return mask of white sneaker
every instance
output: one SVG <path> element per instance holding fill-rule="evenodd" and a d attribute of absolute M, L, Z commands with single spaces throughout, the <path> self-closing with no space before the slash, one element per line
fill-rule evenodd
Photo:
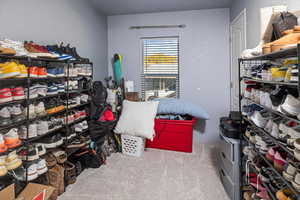
<path fill-rule="evenodd" d="M 39 175 L 46 173 L 48 170 L 45 159 L 39 159 L 37 162 L 37 171 Z"/>
<path fill-rule="evenodd" d="M 277 123 L 273 123 L 272 129 L 270 133 L 271 136 L 277 139 L 279 138 L 279 127 Z"/>
<path fill-rule="evenodd" d="M 29 119 L 37 118 L 36 117 L 35 108 L 34 104 L 30 104 L 29 107 Z M 27 116 L 27 108 L 25 108 L 24 111 L 24 115 Z"/>
<path fill-rule="evenodd" d="M 74 125 L 75 132 L 80 133 L 84 130 L 83 129 L 82 123 L 79 123 Z"/>
<path fill-rule="evenodd" d="M 251 119 L 254 123 L 256 125 L 261 128 L 264 128 L 266 124 L 268 119 L 263 117 L 260 112 L 256 111 L 255 111 L 253 115 L 250 117 Z"/>
<path fill-rule="evenodd" d="M 32 163 L 28 166 L 27 171 L 27 180 L 30 181 L 34 180 L 34 179 L 38 178 L 38 165 L 36 163 Z M 26 174 L 26 171 L 25 172 Z"/>
<path fill-rule="evenodd" d="M 298 116 L 300 113 L 300 100 L 296 98 L 291 95 L 287 95 L 287 96 L 283 104 L 280 106 L 283 111 L 293 116 Z"/>
<path fill-rule="evenodd" d="M 80 99 L 82 103 L 87 103 L 89 99 L 89 96 L 85 94 L 81 94 L 83 95 L 80 95 Z"/>
<path fill-rule="evenodd" d="M 39 116 L 43 116 L 47 114 L 45 110 L 45 107 L 43 102 L 39 102 L 41 103 L 37 103 L 39 104 L 35 106 L 35 113 Z"/>
<path fill-rule="evenodd" d="M 31 86 L 29 89 L 29 99 L 33 99 L 38 97 L 38 90 L 36 86 Z M 25 88 L 25 96 L 27 99 L 28 93 L 28 88 Z"/>
<path fill-rule="evenodd" d="M 29 127 L 30 132 L 29 133 L 27 138 L 27 127 L 25 126 L 21 126 L 19 129 L 18 133 L 20 138 L 23 139 L 28 139 L 32 138 L 37 137 L 36 124 L 30 124 Z"/>
<path fill-rule="evenodd" d="M 36 84 L 35 87 L 37 91 L 37 94 L 44 97 L 45 96 L 47 95 L 47 91 L 48 89 L 47 85 L 40 84 Z"/>
<path fill-rule="evenodd" d="M 264 99 L 265 103 L 264 101 L 266 107 L 270 108 L 271 110 L 273 107 L 273 105 L 270 97 L 270 93 L 266 92 L 265 95 Z"/>
<path fill-rule="evenodd" d="M 29 132 L 28 137 L 30 138 L 37 137 L 38 136 L 37 131 L 37 124 L 35 123 L 33 123 L 29 125 L 28 130 Z"/>
<path fill-rule="evenodd" d="M 264 128 L 265 131 L 269 133 L 272 131 L 273 121 L 273 119 L 269 119 Z"/>
<path fill-rule="evenodd" d="M 49 130 L 48 122 L 46 121 L 38 121 L 37 126 L 37 135 L 41 136 L 42 135 L 46 134 Z"/>
<path fill-rule="evenodd" d="M 11 109 L 9 109 L 11 114 L 12 119 L 14 122 L 18 122 L 26 119 L 25 118 L 25 117 L 22 111 L 21 106 L 22 105 L 19 104 L 15 105 L 9 108 Z"/>
<path fill-rule="evenodd" d="M 88 129 L 88 124 L 86 120 L 85 120 L 81 123 L 82 125 L 82 127 L 84 131 Z"/>
<path fill-rule="evenodd" d="M 9 107 L 3 107 L 0 111 L 0 123 L 1 127 L 3 125 L 11 124 L 12 123 L 11 118 L 11 114 L 9 110 Z"/>
<path fill-rule="evenodd" d="M 45 155 L 46 153 L 46 149 L 44 145 L 45 144 L 38 143 L 36 144 L 35 144 L 38 151 L 38 155 L 41 156 Z"/>

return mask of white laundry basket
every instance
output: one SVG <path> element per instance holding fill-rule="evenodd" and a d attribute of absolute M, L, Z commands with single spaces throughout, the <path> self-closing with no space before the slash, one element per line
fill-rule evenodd
<path fill-rule="evenodd" d="M 122 153 L 127 155 L 139 157 L 143 154 L 145 146 L 145 140 L 144 138 L 128 135 L 121 135 L 122 145 Z"/>

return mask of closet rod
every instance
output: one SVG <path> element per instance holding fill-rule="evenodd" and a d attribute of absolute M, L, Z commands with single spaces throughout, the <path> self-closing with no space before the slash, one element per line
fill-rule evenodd
<path fill-rule="evenodd" d="M 130 29 L 140 29 L 155 28 L 185 28 L 186 26 L 185 24 L 181 24 L 179 25 L 165 25 L 149 26 L 132 26 L 128 28 Z"/>

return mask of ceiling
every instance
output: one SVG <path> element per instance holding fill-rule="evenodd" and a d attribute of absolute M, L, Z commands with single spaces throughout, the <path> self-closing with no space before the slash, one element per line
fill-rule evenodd
<path fill-rule="evenodd" d="M 158 12 L 171 11 L 194 10 L 202 9 L 221 8 L 226 8 L 230 6 L 232 0 L 92 0 L 94 6 L 102 13 L 106 15 L 134 14 L 141 13 L 147 13 Z"/>

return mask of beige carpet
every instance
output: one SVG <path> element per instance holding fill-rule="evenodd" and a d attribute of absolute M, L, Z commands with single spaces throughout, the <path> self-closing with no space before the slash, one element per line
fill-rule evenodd
<path fill-rule="evenodd" d="M 229 200 L 219 180 L 215 166 L 216 150 L 213 146 L 207 145 L 199 145 L 194 145 L 194 154 L 189 154 L 176 152 L 156 150 L 149 150 L 144 153 L 142 157 L 138 158 L 117 154 L 112 155 L 108 160 L 108 164 L 97 169 L 92 169 L 86 170 L 78 177 L 78 181 L 74 184 L 68 187 L 66 192 L 58 199 L 61 200 L 157 200 Z"/>

